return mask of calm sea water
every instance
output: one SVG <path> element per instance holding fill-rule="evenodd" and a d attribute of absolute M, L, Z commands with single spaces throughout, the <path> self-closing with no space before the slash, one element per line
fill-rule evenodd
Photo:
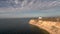
<path fill-rule="evenodd" d="M 0 33 L 4 33 L 3 34 L 7 33 L 11 32 L 9 33 L 15 33 L 13 32 L 18 33 L 23 33 L 21 32 L 25 33 L 23 32 L 29 32 L 30 30 L 30 28 L 28 22 L 30 19 L 31 18 L 10 18 L 8 19 L 0 19 Z"/>
<path fill-rule="evenodd" d="M 43 30 L 35 26 L 34 27 L 30 27 L 32 26 L 28 24 L 30 23 L 28 23 L 31 18 L 11 18 L 7 19 L 0 19 L 0 34 L 40 34 L 38 33 L 43 34 L 47 34 L 48 32 L 47 33 Z M 31 30 L 31 28 L 32 28 L 32 29 Z"/>

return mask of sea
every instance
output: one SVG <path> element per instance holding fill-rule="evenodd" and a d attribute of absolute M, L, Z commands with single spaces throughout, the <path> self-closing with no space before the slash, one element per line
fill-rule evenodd
<path fill-rule="evenodd" d="M 2 18 L 4 19 L 0 18 L 0 34 L 36 34 L 40 33 L 41 34 L 45 34 L 43 32 L 45 31 L 39 30 L 37 30 L 38 28 L 37 27 L 32 29 L 31 31 L 31 25 L 30 27 L 29 20 L 32 18 Z M 45 33 L 46 33 L 47 32 L 45 32 Z M 37 29 L 36 29 L 36 28 L 37 28 Z"/>
<path fill-rule="evenodd" d="M 16 33 L 20 34 L 18 33 L 22 34 L 26 34 L 25 33 L 30 31 L 29 23 L 28 23 L 31 18 L 3 18 L 5 19 L 0 19 L 0 34 L 15 34 L 13 33 L 18 34 Z"/>

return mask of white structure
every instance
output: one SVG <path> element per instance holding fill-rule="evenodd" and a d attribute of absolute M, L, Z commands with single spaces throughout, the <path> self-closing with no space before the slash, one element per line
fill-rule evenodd
<path fill-rule="evenodd" d="M 38 17 L 38 19 L 42 19 L 42 17 Z"/>

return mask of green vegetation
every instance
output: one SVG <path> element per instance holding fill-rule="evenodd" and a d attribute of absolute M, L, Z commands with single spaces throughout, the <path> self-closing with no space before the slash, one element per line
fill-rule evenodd
<path fill-rule="evenodd" d="M 42 19 L 39 20 L 47 21 L 59 22 L 60 22 L 60 17 L 42 17 Z M 33 19 L 38 21 L 39 19 L 37 18 L 33 18 Z"/>

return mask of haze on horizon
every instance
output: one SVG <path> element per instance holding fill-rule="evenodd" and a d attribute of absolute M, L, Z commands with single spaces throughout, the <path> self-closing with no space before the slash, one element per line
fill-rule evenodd
<path fill-rule="evenodd" d="M 46 17 L 51 16 L 60 16 L 60 0 L 0 0 L 0 18 L 16 18 L 29 17 L 36 17 L 41 16 L 45 17 L 48 16 Z"/>

